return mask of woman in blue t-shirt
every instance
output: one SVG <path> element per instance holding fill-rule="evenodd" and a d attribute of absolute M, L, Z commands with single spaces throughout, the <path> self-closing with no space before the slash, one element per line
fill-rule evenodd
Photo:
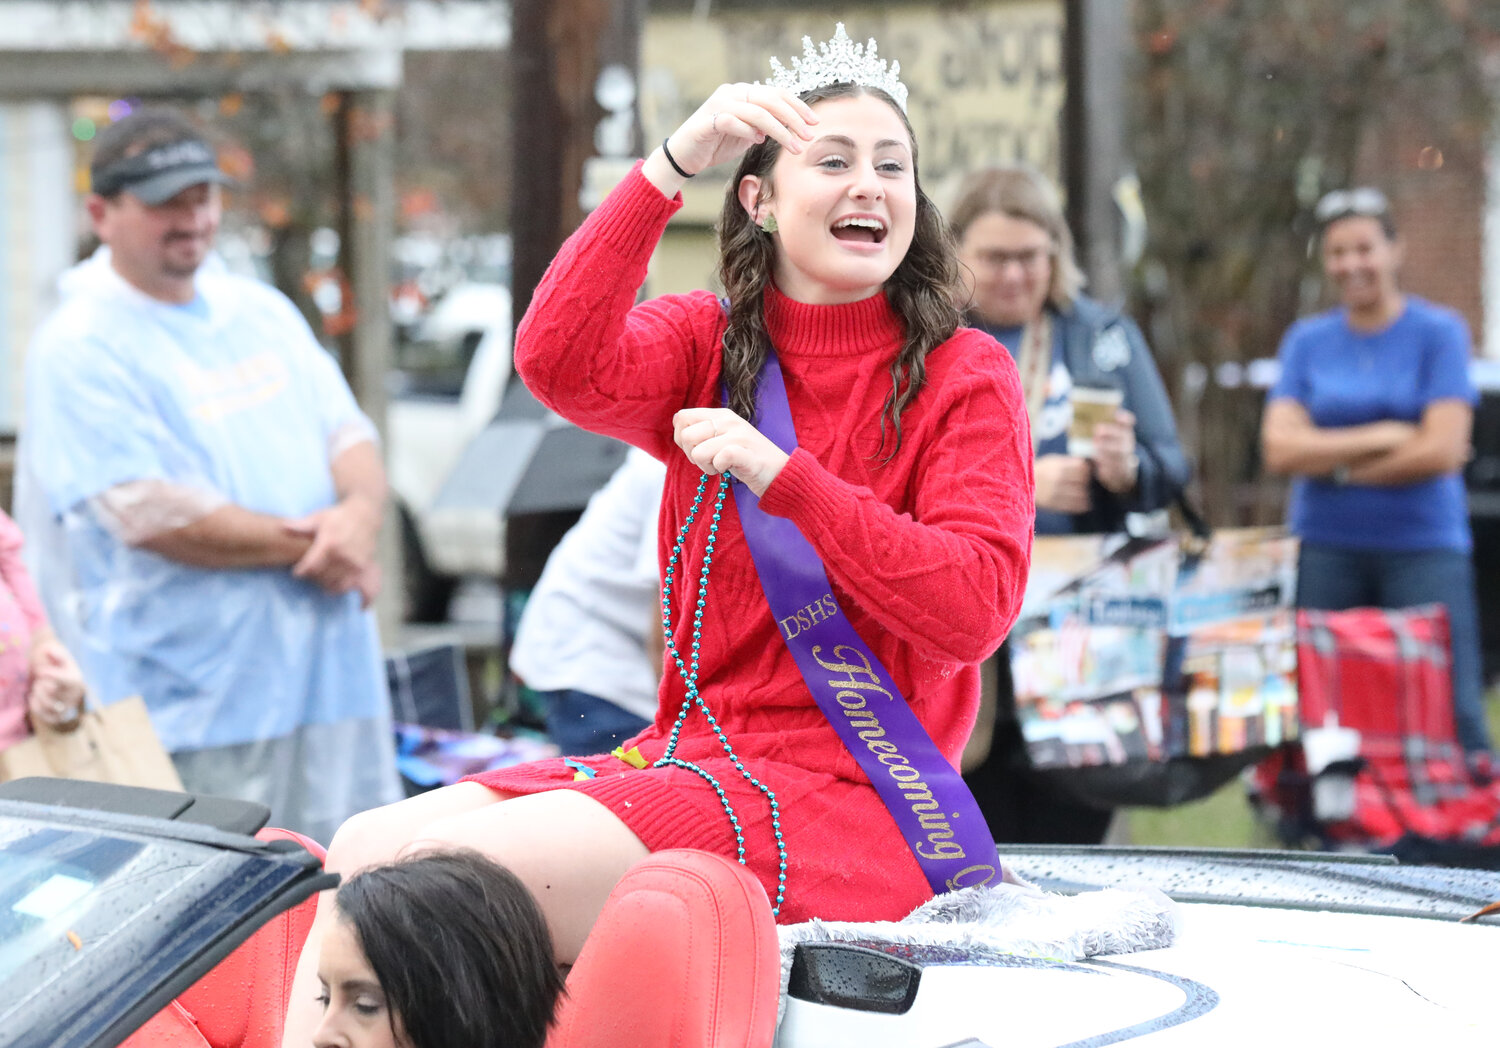
<path fill-rule="evenodd" d="M 1295 323 L 1280 347 L 1281 376 L 1270 394 L 1262 426 L 1263 457 L 1269 471 L 1294 475 L 1288 523 L 1301 540 L 1298 602 L 1303 607 L 1332 610 L 1363 606 L 1394 608 L 1429 603 L 1445 603 L 1451 621 L 1454 715 L 1460 743 L 1473 755 L 1491 749 L 1483 710 L 1477 615 L 1466 500 L 1461 471 L 1468 454 L 1476 392 L 1469 375 L 1470 337 L 1459 314 L 1400 291 L 1397 280 L 1402 254 L 1386 198 L 1378 190 L 1363 188 L 1327 194 L 1315 209 L 1325 276 L 1337 287 L 1341 306 Z"/>

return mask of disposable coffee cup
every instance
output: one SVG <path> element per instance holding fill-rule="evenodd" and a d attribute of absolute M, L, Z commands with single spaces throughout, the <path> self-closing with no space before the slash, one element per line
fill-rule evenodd
<path fill-rule="evenodd" d="M 1357 794 L 1352 762 L 1360 755 L 1361 735 L 1357 730 L 1337 725 L 1337 719 L 1329 716 L 1322 727 L 1304 729 L 1300 739 L 1307 770 L 1313 778 L 1312 801 L 1315 817 L 1322 821 L 1338 821 L 1351 818 L 1356 810 Z"/>
<path fill-rule="evenodd" d="M 1098 388 L 1074 386 L 1069 394 L 1072 416 L 1068 432 L 1068 455 L 1087 459 L 1094 455 L 1093 435 L 1096 424 L 1113 422 L 1123 403 L 1123 391 L 1115 388 Z"/>
<path fill-rule="evenodd" d="M 1358 730 L 1340 726 L 1335 721 L 1319 727 L 1305 728 L 1300 739 L 1303 749 L 1305 764 L 1310 775 L 1318 776 L 1332 763 L 1355 760 L 1360 754 L 1361 735 Z"/>

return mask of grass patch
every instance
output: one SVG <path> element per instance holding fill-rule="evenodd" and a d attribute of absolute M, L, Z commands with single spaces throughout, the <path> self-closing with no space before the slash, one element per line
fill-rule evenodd
<path fill-rule="evenodd" d="M 1115 833 L 1128 843 L 1146 845 L 1236 848 L 1275 846 L 1273 834 L 1258 825 L 1247 802 L 1244 787 L 1235 779 L 1204 800 L 1171 808 L 1131 808 L 1123 811 L 1124 825 L 1120 826 L 1118 817 Z"/>

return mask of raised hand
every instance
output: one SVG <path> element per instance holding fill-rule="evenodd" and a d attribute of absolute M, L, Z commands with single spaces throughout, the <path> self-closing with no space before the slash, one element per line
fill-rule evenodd
<path fill-rule="evenodd" d="M 1090 475 L 1089 459 L 1057 454 L 1046 454 L 1037 458 L 1035 465 L 1035 503 L 1038 509 L 1071 514 L 1086 512 L 1091 504 L 1089 487 Z"/>
<path fill-rule="evenodd" d="M 812 140 L 811 125 L 819 121 L 810 106 L 787 89 L 759 84 L 739 83 L 721 85 L 666 141 L 676 165 L 691 175 L 737 158 L 753 145 L 772 137 L 792 153 L 801 153 L 804 142 Z M 643 174 L 667 195 L 675 194 L 684 181 L 659 148 L 648 157 Z"/>
<path fill-rule="evenodd" d="M 1139 468 L 1134 429 L 1136 420 L 1131 412 L 1122 409 L 1117 411 L 1113 421 L 1099 423 L 1094 427 L 1093 437 L 1095 473 L 1100 483 L 1109 491 L 1122 496 L 1135 489 Z"/>
<path fill-rule="evenodd" d="M 788 455 L 746 420 L 731 410 L 720 408 L 693 408 L 677 411 L 673 418 L 674 440 L 696 467 L 712 475 L 728 473 L 747 485 L 758 497 L 762 496 L 788 460 Z"/>

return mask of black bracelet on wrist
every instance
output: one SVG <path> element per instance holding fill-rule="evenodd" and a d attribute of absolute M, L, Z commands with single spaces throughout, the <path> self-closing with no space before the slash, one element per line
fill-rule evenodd
<path fill-rule="evenodd" d="M 686 171 L 679 165 L 670 152 L 668 145 L 668 138 L 664 138 L 661 148 L 666 159 L 673 169 L 683 178 L 688 179 L 695 177 L 695 175 Z"/>

